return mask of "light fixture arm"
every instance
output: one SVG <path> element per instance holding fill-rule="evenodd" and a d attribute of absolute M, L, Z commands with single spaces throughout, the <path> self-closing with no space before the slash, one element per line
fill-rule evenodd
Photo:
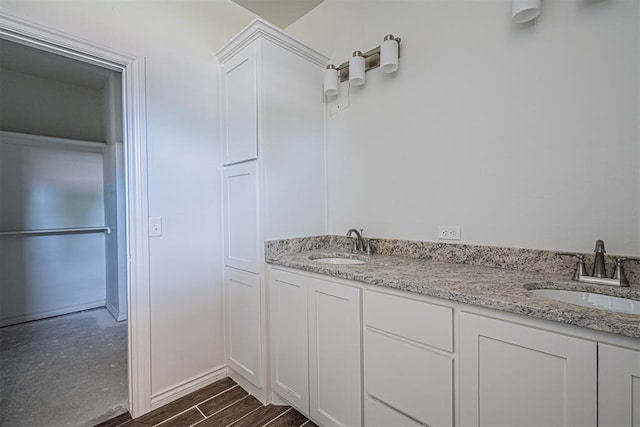
<path fill-rule="evenodd" d="M 381 46 L 378 46 L 362 54 L 365 60 L 365 72 L 380 67 L 380 52 Z M 339 77 L 339 81 L 342 82 L 349 80 L 349 60 L 337 67 Z M 385 36 L 385 40 L 394 39 L 398 44 L 398 57 L 400 57 L 400 48 L 399 46 L 401 41 L 401 37 L 395 37 L 392 35 Z"/>

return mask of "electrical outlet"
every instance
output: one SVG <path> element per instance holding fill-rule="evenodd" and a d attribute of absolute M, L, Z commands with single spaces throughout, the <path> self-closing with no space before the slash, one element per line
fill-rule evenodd
<path fill-rule="evenodd" d="M 149 220 L 149 237 L 157 237 L 162 236 L 162 221 L 161 217 L 150 217 Z"/>
<path fill-rule="evenodd" d="M 439 226 L 438 233 L 438 238 L 441 240 L 461 240 L 460 226 Z"/>

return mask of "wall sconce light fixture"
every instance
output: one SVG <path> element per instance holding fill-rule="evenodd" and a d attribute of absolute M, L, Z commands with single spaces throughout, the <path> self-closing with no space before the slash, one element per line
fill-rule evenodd
<path fill-rule="evenodd" d="M 525 23 L 530 21 L 534 19 L 539 15 L 540 11 L 541 4 L 541 0 L 511 0 L 512 18 L 515 23 Z"/>
<path fill-rule="evenodd" d="M 353 55 L 348 61 L 343 63 L 336 68 L 333 64 L 328 65 L 325 71 L 324 78 L 324 94 L 328 96 L 338 95 L 338 81 L 343 82 L 348 80 L 351 85 L 358 86 L 365 84 L 365 73 L 370 70 L 380 67 L 383 73 L 392 73 L 398 70 L 398 59 L 400 55 L 399 44 L 401 39 L 390 34 L 385 36 L 383 44 L 364 53 L 360 51 L 354 51 Z"/>
<path fill-rule="evenodd" d="M 338 71 L 333 64 L 329 64 L 326 68 L 324 75 L 324 94 L 329 96 L 333 96 L 338 94 Z"/>
<path fill-rule="evenodd" d="M 349 69 L 349 81 L 350 85 L 357 86 L 362 86 L 365 82 L 365 59 L 361 51 L 354 51 L 352 56 L 349 60 L 348 71 Z"/>
<path fill-rule="evenodd" d="M 380 49 L 380 65 L 382 73 L 392 73 L 398 70 L 399 47 L 399 43 L 400 39 L 396 39 L 391 35 L 386 35 Z"/>

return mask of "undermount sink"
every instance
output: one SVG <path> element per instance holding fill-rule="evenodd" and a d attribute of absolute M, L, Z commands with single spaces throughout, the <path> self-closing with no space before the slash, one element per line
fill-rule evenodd
<path fill-rule="evenodd" d="M 355 265 L 364 264 L 367 262 L 360 260 L 356 259 L 342 258 L 335 258 L 331 257 L 333 258 L 323 258 L 315 259 L 314 261 L 327 264 L 348 265 Z"/>
<path fill-rule="evenodd" d="M 632 314 L 636 314 L 640 315 L 640 301 L 612 296 L 579 291 L 551 289 L 535 289 L 529 291 L 535 294 L 547 298 L 559 301 L 583 306 L 603 309 L 613 311 Z"/>
<path fill-rule="evenodd" d="M 331 254 L 329 255 L 313 255 L 308 258 L 311 260 L 317 262 L 326 264 L 341 265 L 357 265 L 366 264 L 367 260 L 362 257 L 357 255 L 347 254 Z"/>

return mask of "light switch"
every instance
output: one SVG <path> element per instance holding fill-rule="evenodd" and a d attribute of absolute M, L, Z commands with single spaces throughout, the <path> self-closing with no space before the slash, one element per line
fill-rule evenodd
<path fill-rule="evenodd" d="M 149 237 L 157 237 L 162 236 L 162 221 L 161 217 L 150 217 L 149 220 Z"/>

